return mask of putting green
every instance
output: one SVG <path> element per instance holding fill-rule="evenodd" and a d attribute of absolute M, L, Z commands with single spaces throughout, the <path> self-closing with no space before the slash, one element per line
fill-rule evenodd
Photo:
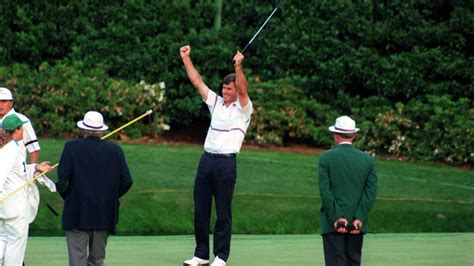
<path fill-rule="evenodd" d="M 417 233 L 415 234 L 385 234 L 367 235 L 364 240 L 363 265 L 471 265 L 474 260 L 474 233 Z M 235 235 L 232 240 L 231 256 L 228 262 L 228 266 L 237 265 L 247 266 L 258 265 L 324 265 L 321 236 L 317 235 Z M 111 236 L 108 241 L 106 265 L 182 265 L 183 260 L 191 256 L 194 248 L 194 236 L 141 236 L 125 237 Z M 28 244 L 25 261 L 25 265 L 67 265 L 67 249 L 64 237 L 30 237 Z"/>

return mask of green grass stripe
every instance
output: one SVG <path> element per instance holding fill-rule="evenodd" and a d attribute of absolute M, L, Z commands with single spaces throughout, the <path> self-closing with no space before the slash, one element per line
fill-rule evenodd
<path fill-rule="evenodd" d="M 474 201 L 454 200 L 433 199 L 427 198 L 422 198 L 400 197 L 387 197 L 379 196 L 376 200 L 389 201 L 400 201 L 423 202 L 441 203 L 452 204 L 458 204 L 473 205 Z M 284 194 L 252 192 L 235 192 L 233 196 L 256 196 L 260 197 L 283 198 L 303 198 L 320 199 L 320 195 L 298 194 Z M 139 194 L 148 193 L 175 193 L 179 194 L 192 193 L 192 190 L 186 189 L 138 189 L 134 192 Z"/>
<path fill-rule="evenodd" d="M 235 234 L 317 234 L 319 230 L 320 201 L 317 172 L 319 156 L 314 155 L 258 150 L 243 150 L 238 157 L 238 174 L 233 205 L 233 228 Z M 392 161 L 377 159 L 378 186 L 377 199 L 369 218 L 369 230 L 382 233 L 447 232 L 474 232 L 474 194 L 470 187 L 474 188 L 474 171 L 456 168 L 438 164 Z M 202 145 L 167 145 L 129 144 L 119 143 L 123 149 L 134 180 L 133 188 L 121 200 L 118 234 L 122 236 L 153 235 L 186 235 L 193 234 L 193 189 L 197 166 L 202 152 Z M 59 236 L 63 233 L 61 229 L 61 217 L 52 215 L 46 207 L 46 202 L 62 214 L 64 201 L 55 193 L 51 193 L 41 186 L 41 204 L 36 219 L 30 226 L 30 236 Z M 41 160 L 57 161 L 60 156 L 65 140 L 42 139 Z M 56 180 L 56 171 L 48 174 L 51 179 Z M 215 222 L 215 210 L 213 209 L 211 224 Z"/>
<path fill-rule="evenodd" d="M 457 204 L 474 205 L 474 201 L 454 200 L 432 199 L 428 198 L 421 198 L 401 197 L 377 197 L 377 200 L 392 201 L 402 201 L 421 202 L 425 202 L 440 203 L 453 204 Z"/>
<path fill-rule="evenodd" d="M 386 234 L 366 235 L 364 240 L 363 257 L 363 265 L 375 266 L 382 265 L 386 266 L 397 265 L 471 265 L 474 260 L 474 233 L 417 233 L 415 234 Z M 324 261 L 321 236 L 317 235 L 234 235 L 232 239 L 231 255 L 227 266 L 306 265 L 324 265 Z M 110 237 L 107 249 L 106 265 L 182 265 L 182 261 L 193 255 L 194 246 L 194 237 L 189 235 L 183 236 L 172 236 L 120 237 L 114 236 Z M 28 244 L 25 260 L 25 265 L 67 265 L 67 249 L 64 237 L 30 237 Z"/>

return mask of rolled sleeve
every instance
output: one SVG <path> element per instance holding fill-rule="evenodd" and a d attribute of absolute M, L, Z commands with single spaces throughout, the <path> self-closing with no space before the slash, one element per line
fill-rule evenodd
<path fill-rule="evenodd" d="M 23 141 L 25 146 L 29 153 L 40 150 L 40 146 L 36 135 L 32 125 L 30 121 L 29 121 L 23 125 L 24 133 L 24 137 Z"/>
<path fill-rule="evenodd" d="M 219 96 L 213 91 L 208 88 L 207 87 L 208 91 L 208 96 L 206 100 L 202 100 L 211 108 L 215 105 L 217 101 Z"/>
<path fill-rule="evenodd" d="M 248 120 L 251 116 L 253 112 L 253 104 L 250 100 L 250 98 L 248 104 L 244 107 L 241 108 L 242 113 L 245 115 Z"/>

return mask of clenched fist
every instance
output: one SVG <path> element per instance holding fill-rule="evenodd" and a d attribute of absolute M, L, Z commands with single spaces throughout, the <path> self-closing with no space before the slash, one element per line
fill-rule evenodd
<path fill-rule="evenodd" d="M 244 59 L 244 55 L 239 51 L 237 51 L 233 59 L 234 65 L 236 66 L 240 66 L 242 63 Z"/>
<path fill-rule="evenodd" d="M 185 45 L 180 48 L 180 52 L 181 58 L 189 57 L 191 52 L 191 47 L 189 45 Z"/>

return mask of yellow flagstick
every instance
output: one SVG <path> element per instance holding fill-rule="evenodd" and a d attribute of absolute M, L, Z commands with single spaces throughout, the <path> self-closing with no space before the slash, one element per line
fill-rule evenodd
<path fill-rule="evenodd" d="M 147 112 L 127 123 L 111 132 L 106 135 L 101 137 L 101 141 L 109 137 L 119 131 L 125 128 L 143 118 L 147 116 L 152 114 L 153 112 L 152 110 L 148 110 Z M 4 197 L 0 199 L 0 204 L 4 202 L 7 199 L 16 193 L 36 180 L 50 171 L 43 171 L 43 172 L 37 175 L 15 190 Z M 57 163 L 51 167 L 50 170 L 51 171 L 60 165 Z"/>
<path fill-rule="evenodd" d="M 118 128 L 113 131 L 102 137 L 100 138 L 103 140 L 109 137 L 119 131 L 125 128 L 141 119 L 147 116 L 152 114 L 153 112 L 152 110 L 148 110 L 147 112 L 138 117 L 122 126 Z"/>

